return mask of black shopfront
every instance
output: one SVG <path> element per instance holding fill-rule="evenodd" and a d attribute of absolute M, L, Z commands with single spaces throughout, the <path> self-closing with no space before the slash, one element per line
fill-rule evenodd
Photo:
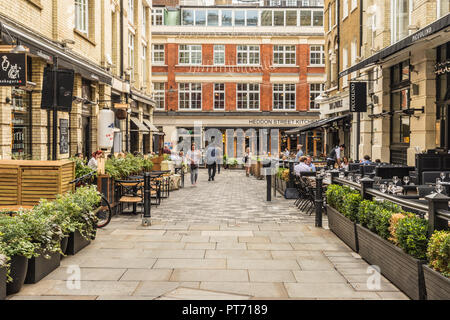
<path fill-rule="evenodd" d="M 436 63 L 435 67 L 436 81 L 436 144 L 437 148 L 447 151 L 450 149 L 450 42 L 448 42 L 436 48 Z"/>

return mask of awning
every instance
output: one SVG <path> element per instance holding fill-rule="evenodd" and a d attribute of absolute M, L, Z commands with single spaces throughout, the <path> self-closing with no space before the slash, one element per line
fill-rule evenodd
<path fill-rule="evenodd" d="M 286 131 L 284 132 L 287 134 L 296 134 L 302 132 L 307 131 L 318 128 L 330 123 L 341 120 L 346 119 L 351 117 L 351 114 L 346 114 L 344 115 L 338 116 L 330 118 L 321 119 L 317 121 L 313 122 L 310 123 L 304 126 L 294 129 Z"/>
<path fill-rule="evenodd" d="M 339 73 L 339 77 L 345 76 L 353 72 L 361 69 L 371 64 L 377 63 L 379 61 L 408 47 L 414 44 L 418 41 L 424 38 L 436 33 L 441 30 L 449 26 L 450 26 L 450 14 L 447 15 L 439 19 L 409 36 L 397 42 L 390 46 L 383 49 L 377 53 L 366 59 Z"/>
<path fill-rule="evenodd" d="M 112 76 L 101 67 L 70 51 L 66 51 L 50 40 L 32 33 L 13 23 L 5 22 L 1 20 L 3 27 L 12 37 L 16 37 L 22 45 L 29 47 L 31 54 L 39 56 L 45 59 L 49 62 L 53 62 L 55 56 L 58 60 L 58 67 L 71 69 L 88 79 L 101 82 L 106 84 L 111 85 L 112 81 Z M 10 37 L 2 37 L 6 42 L 10 42 Z"/>
<path fill-rule="evenodd" d="M 138 118 L 132 117 L 130 117 L 130 119 L 131 123 L 135 125 L 138 129 L 136 130 L 129 130 L 132 131 L 136 131 L 149 133 L 150 132 L 148 128 L 141 122 L 140 122 Z"/>
<path fill-rule="evenodd" d="M 155 100 L 154 100 L 149 97 L 136 92 L 136 91 L 131 90 L 131 98 L 136 101 L 150 105 L 154 107 L 156 106 L 156 104 Z"/>
<path fill-rule="evenodd" d="M 143 123 L 150 129 L 150 132 L 161 132 L 147 119 L 143 119 Z"/>

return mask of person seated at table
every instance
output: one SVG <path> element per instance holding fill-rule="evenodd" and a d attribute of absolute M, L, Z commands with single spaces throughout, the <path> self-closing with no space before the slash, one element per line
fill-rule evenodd
<path fill-rule="evenodd" d="M 377 164 L 381 164 L 381 160 L 380 159 L 376 159 L 375 162 Z"/>
<path fill-rule="evenodd" d="M 307 154 L 305 163 L 310 167 L 312 172 L 316 172 L 316 168 L 314 164 L 312 162 L 312 158 L 309 154 L 308 156 Z"/>
<path fill-rule="evenodd" d="M 287 149 L 289 148 L 285 148 L 285 150 L 283 154 L 285 157 L 289 157 L 290 155 L 290 151 Z"/>
<path fill-rule="evenodd" d="M 344 170 L 348 171 L 349 167 L 349 160 L 347 156 L 344 156 L 343 159 L 342 164 L 341 162 L 340 168 L 344 169 Z"/>
<path fill-rule="evenodd" d="M 97 169 L 98 164 L 97 159 L 102 155 L 102 151 L 100 150 L 99 150 L 92 153 L 92 157 L 89 161 L 87 165 L 91 168 L 91 169 L 96 171 Z"/>
<path fill-rule="evenodd" d="M 364 158 L 363 162 L 362 160 L 361 163 L 362 164 L 372 164 L 371 160 L 369 155 L 365 155 Z"/>
<path fill-rule="evenodd" d="M 312 172 L 312 168 L 306 163 L 307 157 L 303 156 L 298 160 L 300 161 L 299 164 L 295 165 L 294 170 L 295 174 L 299 176 L 301 172 Z"/>

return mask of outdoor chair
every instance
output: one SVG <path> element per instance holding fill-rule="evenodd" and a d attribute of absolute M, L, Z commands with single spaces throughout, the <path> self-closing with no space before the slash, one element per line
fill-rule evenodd
<path fill-rule="evenodd" d="M 434 186 L 424 185 L 421 185 L 417 186 L 417 192 L 419 196 L 419 198 L 424 198 L 425 196 L 430 194 L 435 191 L 435 187 Z"/>
<path fill-rule="evenodd" d="M 123 207 L 126 203 L 128 207 L 131 203 L 133 206 L 133 213 L 137 215 L 137 204 L 142 204 L 143 209 L 143 191 L 144 183 L 142 179 L 138 179 L 136 180 L 115 180 L 117 186 L 118 186 L 120 194 L 119 203 L 119 213 L 123 213 Z"/>

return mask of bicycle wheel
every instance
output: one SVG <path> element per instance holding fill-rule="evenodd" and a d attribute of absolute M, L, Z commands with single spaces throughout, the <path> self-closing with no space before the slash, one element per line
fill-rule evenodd
<path fill-rule="evenodd" d="M 97 228 L 102 228 L 109 224 L 110 221 L 112 217 L 112 213 L 110 205 L 107 199 L 102 195 L 101 206 L 100 210 L 98 211 L 96 215 L 98 219 L 97 224 Z"/>

